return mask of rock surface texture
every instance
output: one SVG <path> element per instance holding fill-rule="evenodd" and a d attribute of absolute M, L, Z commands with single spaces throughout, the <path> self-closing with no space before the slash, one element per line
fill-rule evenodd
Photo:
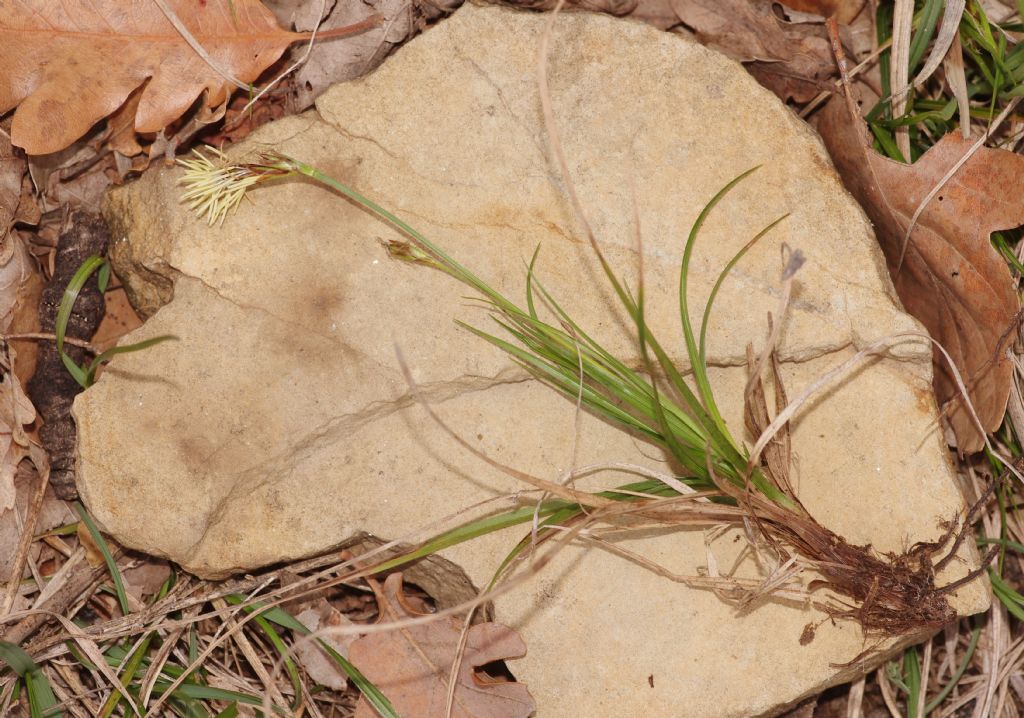
<path fill-rule="evenodd" d="M 524 487 L 471 455 L 428 418 L 403 378 L 394 348 L 398 345 L 426 400 L 461 436 L 500 462 L 556 481 L 572 467 L 621 461 L 660 467 L 655 450 L 587 415 L 576 422 L 574 405 L 528 378 L 502 355 L 453 323 L 456 317 L 486 326 L 487 316 L 464 299 L 468 291 L 440 273 L 390 260 L 377 240 L 399 238 L 392 230 L 337 196 L 300 181 L 259 188 L 222 227 L 209 228 L 177 203 L 179 170 L 151 174 L 109 196 L 116 266 L 149 323 L 125 341 L 172 333 L 181 339 L 118 358 L 96 386 L 78 398 L 79 488 L 94 516 L 120 541 L 211 577 L 322 552 L 363 531 L 385 539 L 402 538 L 460 509 L 494 497 L 506 508 Z M 865 345 L 918 326 L 900 310 L 868 222 L 841 185 L 817 137 L 734 62 L 679 37 L 599 15 L 560 16 L 552 38 L 551 96 L 574 180 L 609 259 L 636 283 L 637 251 L 634 200 L 639 217 L 650 322 L 669 346 L 680 346 L 676 291 L 682 243 L 699 210 L 723 184 L 756 164 L 763 167 L 722 202 L 699 239 L 691 304 L 699 308 L 726 261 L 758 230 L 785 212 L 791 215 L 743 259 L 724 285 L 710 327 L 711 374 L 728 421 L 740 436 L 746 343 L 764 344 L 768 313 L 777 309 L 783 243 L 806 254 L 782 338 L 783 374 L 791 396 Z M 312 163 L 397 213 L 510 296 L 522 296 L 526 261 L 539 244 L 538 276 L 585 328 L 625 356 L 636 356 L 630 332 L 610 301 L 547 150 L 534 65 L 545 17 L 469 5 L 402 49 L 371 76 L 332 88 L 310 113 L 265 126 L 234 152 L 246 157 L 270 147 Z M 591 543 L 566 547 L 540 575 L 496 600 L 497 619 L 521 631 L 530 653 L 510 667 L 537 698 L 541 716 L 746 716 L 767 714 L 870 666 L 838 669 L 870 645 L 855 624 L 823 622 L 809 646 L 798 643 L 805 624 L 823 617 L 811 608 L 769 601 L 741 615 L 710 592 L 691 590 Z M 796 474 L 802 501 L 821 522 L 854 542 L 893 552 L 942 533 L 938 524 L 964 510 L 936 423 L 927 342 L 910 339 L 809 403 L 795 423 Z M 703 531 L 612 534 L 604 538 L 678 573 L 694 576 L 709 564 Z M 481 587 L 522 532 L 520 527 L 445 552 Z M 744 542 L 730 532 L 710 545 L 720 571 L 729 571 Z M 987 606 L 987 588 L 977 581 L 956 592 L 955 606 L 966 614 Z M 601 474 L 578 480 L 588 487 L 620 485 L 633 477 Z M 949 575 L 962 575 L 978 561 L 967 548 Z M 747 559 L 739 573 L 758 575 Z"/>

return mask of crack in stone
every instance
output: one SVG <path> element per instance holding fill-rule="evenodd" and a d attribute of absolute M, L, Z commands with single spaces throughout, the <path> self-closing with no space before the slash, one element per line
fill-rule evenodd
<path fill-rule="evenodd" d="M 329 123 L 332 128 L 349 140 L 362 141 L 377 147 L 381 152 L 396 162 L 407 168 L 409 172 L 427 183 L 452 187 L 463 187 L 479 189 L 480 185 L 475 183 L 461 182 L 446 178 L 442 179 L 425 175 L 405 159 L 388 149 L 378 140 L 372 137 L 359 135 L 352 132 L 337 124 Z"/>
<path fill-rule="evenodd" d="M 418 385 L 416 392 L 406 392 L 392 399 L 373 401 L 358 409 L 334 416 L 305 432 L 297 441 L 251 468 L 235 474 L 231 479 L 228 492 L 215 501 L 204 524 L 204 532 L 190 545 L 189 554 L 195 554 L 210 534 L 220 527 L 237 500 L 251 496 L 291 471 L 322 448 L 336 442 L 342 437 L 422 401 L 431 405 L 441 404 L 466 394 L 489 390 L 498 386 L 524 383 L 536 380 L 519 366 L 508 366 L 492 376 L 470 375 Z M 799 364 L 857 348 L 853 339 L 825 347 L 816 347 L 780 358 L 781 364 Z M 734 368 L 746 366 L 746 356 L 740 357 L 723 357 L 709 360 L 708 366 L 714 368 Z M 896 361 L 919 361 L 918 359 L 893 356 Z M 685 375 L 690 373 L 689 367 L 680 365 L 680 369 Z"/>
<path fill-rule="evenodd" d="M 303 462 L 322 447 L 336 442 L 340 436 L 347 435 L 421 401 L 431 405 L 440 404 L 463 395 L 483 391 L 502 385 L 512 385 L 535 380 L 519 366 L 508 366 L 492 376 L 466 375 L 454 380 L 444 380 L 418 385 L 415 392 L 410 391 L 392 399 L 375 401 L 353 411 L 331 417 L 319 425 L 305 432 L 296 442 L 264 460 L 254 467 L 241 471 L 230 478 L 230 488 L 226 494 L 215 500 L 213 508 L 209 511 L 202 534 L 189 546 L 188 553 L 193 555 L 205 541 L 208 534 L 219 525 L 238 499 L 250 497 L 268 483 L 277 481 L 279 477 Z"/>
<path fill-rule="evenodd" d="M 508 116 L 532 141 L 543 164 L 547 164 L 547 154 L 536 133 L 524 123 L 522 119 L 512 109 L 502 89 L 486 71 L 471 57 L 467 55 L 458 43 L 454 43 L 455 54 L 469 65 L 479 77 L 491 87 Z M 560 178 L 556 178 L 550 170 L 547 177 L 557 185 L 561 186 Z"/>
<path fill-rule="evenodd" d="M 287 319 L 276 314 L 268 308 L 255 304 L 250 304 L 236 299 L 223 293 L 210 283 L 200 277 L 185 273 L 175 269 L 179 277 L 184 277 L 196 281 L 204 288 L 219 298 L 244 312 L 254 312 L 268 317 L 286 326 L 298 326 L 305 332 L 325 340 L 344 352 L 356 355 L 380 365 L 372 357 L 362 350 L 344 341 L 337 335 L 326 334 L 302 323 L 302 317 L 296 317 Z"/>

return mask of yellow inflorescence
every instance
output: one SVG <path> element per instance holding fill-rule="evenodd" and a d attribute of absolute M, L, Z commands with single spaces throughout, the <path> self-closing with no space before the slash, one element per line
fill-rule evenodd
<path fill-rule="evenodd" d="M 205 216 L 209 225 L 222 223 L 227 214 L 238 206 L 248 189 L 267 177 L 263 174 L 256 172 L 249 166 L 232 163 L 224 153 L 212 147 L 207 147 L 213 156 L 208 156 L 193 149 L 194 158 L 178 159 L 178 164 L 185 168 L 185 173 L 179 181 L 186 189 L 180 198 L 201 217 Z"/>

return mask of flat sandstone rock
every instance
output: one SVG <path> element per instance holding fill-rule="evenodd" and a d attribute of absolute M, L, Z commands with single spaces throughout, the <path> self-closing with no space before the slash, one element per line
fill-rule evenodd
<path fill-rule="evenodd" d="M 434 409 L 466 440 L 505 464 L 557 481 L 574 466 L 625 462 L 661 468 L 658 451 L 592 417 L 582 416 L 578 442 L 574 405 L 525 376 L 500 353 L 453 324 L 456 317 L 487 327 L 487 315 L 464 299 L 467 290 L 439 272 L 390 260 L 379 242 L 399 235 L 347 201 L 300 180 L 258 188 L 221 227 L 210 228 L 178 204 L 177 169 L 151 173 L 109 197 L 116 266 L 149 322 L 125 341 L 172 333 L 180 340 L 119 358 L 75 406 L 80 434 L 79 489 L 93 514 L 122 544 L 172 559 L 197 575 L 214 577 L 323 552 L 364 531 L 384 539 L 403 538 L 462 508 L 497 497 L 494 508 L 512 506 L 523 486 L 468 453 L 427 418 L 400 372 L 396 345 Z M 763 167 L 726 198 L 705 225 L 693 265 L 693 306 L 700 310 L 719 270 L 752 235 L 783 213 L 791 214 L 741 261 L 724 285 L 709 329 L 712 379 L 733 431 L 740 436 L 746 343 L 766 341 L 768 312 L 777 311 L 783 244 L 806 254 L 782 337 L 783 374 L 791 395 L 874 340 L 919 328 L 899 307 L 867 220 L 842 187 L 817 137 L 736 63 L 677 36 L 595 14 L 560 16 L 552 39 L 551 96 L 574 180 L 609 259 L 636 286 L 637 248 L 634 202 L 640 219 L 649 320 L 669 347 L 681 347 L 676 291 L 682 243 L 699 210 L 722 185 L 756 164 Z M 313 164 L 394 211 L 510 296 L 523 297 L 526 262 L 539 244 L 538 276 L 584 327 L 626 358 L 637 356 L 631 334 L 603 283 L 548 153 L 534 69 L 544 16 L 467 5 L 365 78 L 329 90 L 313 112 L 269 124 L 232 152 L 245 158 L 270 147 Z M 742 615 L 709 592 L 692 590 L 591 543 L 568 546 L 537 577 L 496 600 L 497 618 L 521 631 L 530 653 L 509 666 L 537 697 L 540 716 L 744 716 L 767 714 L 871 666 L 838 669 L 869 646 L 857 625 L 824 621 L 809 646 L 798 643 L 804 626 L 823 617 L 811 608 L 771 600 Z M 939 524 L 964 510 L 936 423 L 927 343 L 907 340 L 811 402 L 795 421 L 796 475 L 802 501 L 821 522 L 854 542 L 893 552 L 942 533 Z M 616 533 L 605 538 L 675 572 L 694 576 L 709 566 L 703 531 Z M 525 529 L 521 527 L 445 551 L 481 587 Z M 745 542 L 728 533 L 709 546 L 720 570 L 728 571 Z M 987 607 L 986 586 L 977 581 L 957 591 L 954 605 L 965 614 Z M 578 480 L 585 487 L 620 485 L 633 477 L 603 473 Z M 943 580 L 964 574 L 978 559 L 967 547 Z M 759 575 L 747 558 L 739 573 Z"/>

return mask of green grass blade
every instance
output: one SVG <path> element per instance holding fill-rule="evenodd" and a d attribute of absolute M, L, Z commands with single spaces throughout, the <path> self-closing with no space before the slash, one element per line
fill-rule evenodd
<path fill-rule="evenodd" d="M 917 709 L 920 694 L 921 684 L 921 678 L 920 665 L 916 647 L 910 647 L 904 652 L 903 668 L 905 685 L 908 693 L 907 704 L 908 718 L 918 718 Z"/>
<path fill-rule="evenodd" d="M 54 716 L 63 715 L 63 712 L 56 708 L 58 702 L 47 679 L 40 670 L 27 671 L 23 678 L 25 682 L 29 703 L 32 718 L 48 718 Z"/>
<path fill-rule="evenodd" d="M 109 262 L 105 261 L 100 267 L 97 277 L 97 284 L 100 292 L 105 293 L 109 285 L 111 274 L 111 267 Z"/>
<path fill-rule="evenodd" d="M 85 525 L 91 537 L 101 552 L 113 582 L 120 607 L 124 616 L 128 616 L 130 612 L 126 593 L 121 575 L 105 541 L 86 509 L 79 501 L 74 501 L 73 507 Z"/>
<path fill-rule="evenodd" d="M 75 364 L 64 350 L 67 325 L 75 303 L 84 285 L 93 274 L 106 263 L 105 259 L 97 255 L 92 255 L 84 261 L 72 277 L 62 296 L 55 321 L 55 331 L 57 351 L 62 361 L 72 375 L 82 387 L 87 389 L 86 372 Z"/>
<path fill-rule="evenodd" d="M 119 678 L 122 685 L 127 689 L 130 685 L 134 677 L 147 655 L 154 634 L 150 633 L 142 641 L 125 666 L 123 672 Z M 113 690 L 100 713 L 101 718 L 109 718 L 120 704 L 123 698 L 122 692 Z"/>
<path fill-rule="evenodd" d="M 119 354 L 139 351 L 169 340 L 177 340 L 178 337 L 171 335 L 163 335 L 128 345 L 116 346 L 106 350 L 93 359 L 84 372 L 85 374 L 86 387 L 91 386 L 95 381 L 95 376 L 99 367 L 114 356 Z"/>
<path fill-rule="evenodd" d="M 393 569 L 450 547 L 496 531 L 533 521 L 535 515 L 545 520 L 565 512 L 569 516 L 581 513 L 583 509 L 580 504 L 559 499 L 548 499 L 538 507 L 530 506 L 513 509 L 469 522 L 437 535 L 411 551 L 375 566 L 374 571 L 381 572 Z M 651 479 L 628 484 L 606 491 L 598 492 L 598 497 L 628 502 L 639 500 L 636 493 L 658 496 L 678 496 L 677 492 L 659 481 Z M 682 483 L 691 483 L 684 478 Z"/>
<path fill-rule="evenodd" d="M 302 684 L 297 665 L 290 655 L 288 647 L 284 641 L 268 620 L 259 615 L 254 618 L 255 623 L 264 633 L 283 661 L 291 681 L 295 696 L 292 708 L 297 708 L 302 698 Z"/>
<path fill-rule="evenodd" d="M 186 698 L 196 700 L 208 700 L 231 701 L 251 705 L 262 705 L 264 699 L 257 695 L 186 682 L 179 685 L 174 691 L 174 695 L 180 695 Z M 168 681 L 157 681 L 153 686 L 153 695 L 161 695 L 169 689 L 172 683 Z M 283 713 L 281 708 L 277 707 L 276 712 Z"/>
<path fill-rule="evenodd" d="M 1000 576 L 994 570 L 989 569 L 989 577 L 992 584 L 993 593 L 1013 616 L 1024 622 L 1024 596 L 1015 590 Z"/>
<path fill-rule="evenodd" d="M 7 664 L 18 676 L 23 677 L 27 673 L 31 671 L 38 671 L 40 668 L 25 651 L 15 644 L 5 641 L 0 641 L 0 660 Z"/>
<path fill-rule="evenodd" d="M 909 61 L 909 74 L 913 76 L 921 60 L 936 31 L 939 19 L 941 18 L 945 0 L 927 0 L 920 14 L 920 20 L 911 42 Z"/>
<path fill-rule="evenodd" d="M 401 718 L 396 710 L 380 690 L 361 673 L 358 669 L 327 643 L 320 639 L 319 645 L 346 674 L 363 696 L 377 712 L 381 718 Z"/>
<path fill-rule="evenodd" d="M 533 283 L 535 266 L 540 250 L 540 244 L 535 249 L 530 261 L 527 269 L 526 288 L 526 301 L 530 317 L 536 319 L 537 315 L 536 308 L 534 303 L 533 288 Z"/>
<path fill-rule="evenodd" d="M 0 661 L 4 662 L 19 676 L 23 679 L 28 697 L 31 714 L 32 718 L 42 718 L 46 716 L 63 715 L 53 709 L 57 704 L 57 700 L 47 679 L 39 667 L 25 651 L 15 644 L 0 640 Z"/>
<path fill-rule="evenodd" d="M 1000 539 L 978 538 L 976 542 L 980 545 L 991 544 L 998 544 L 1009 550 L 1024 554 L 1024 544 L 1006 539 Z"/>
<path fill-rule="evenodd" d="M 931 701 L 927 703 L 924 712 L 925 716 L 938 709 L 959 682 L 966 671 L 977 647 L 980 638 L 981 630 L 980 623 L 974 626 L 969 643 L 961 663 L 950 679 L 943 688 Z"/>
<path fill-rule="evenodd" d="M 765 227 L 750 240 L 733 256 L 719 275 L 709 295 L 705 308 L 700 328 L 698 347 L 698 360 L 700 364 L 706 366 L 706 334 L 712 309 L 719 291 L 725 280 L 735 266 L 758 241 L 790 215 L 786 213 Z"/>
<path fill-rule="evenodd" d="M 697 238 L 704 223 L 711 212 L 728 194 L 735 187 L 760 167 L 754 167 L 742 173 L 729 182 L 711 198 L 701 211 L 694 223 L 686 240 L 680 265 L 679 280 L 679 305 L 680 317 L 686 345 L 687 354 L 690 358 L 695 382 L 698 388 L 698 394 L 716 426 L 722 435 L 729 436 L 728 431 L 717 407 L 707 374 L 707 367 L 699 361 L 699 350 L 690 319 L 688 304 L 688 278 L 690 265 Z"/>

